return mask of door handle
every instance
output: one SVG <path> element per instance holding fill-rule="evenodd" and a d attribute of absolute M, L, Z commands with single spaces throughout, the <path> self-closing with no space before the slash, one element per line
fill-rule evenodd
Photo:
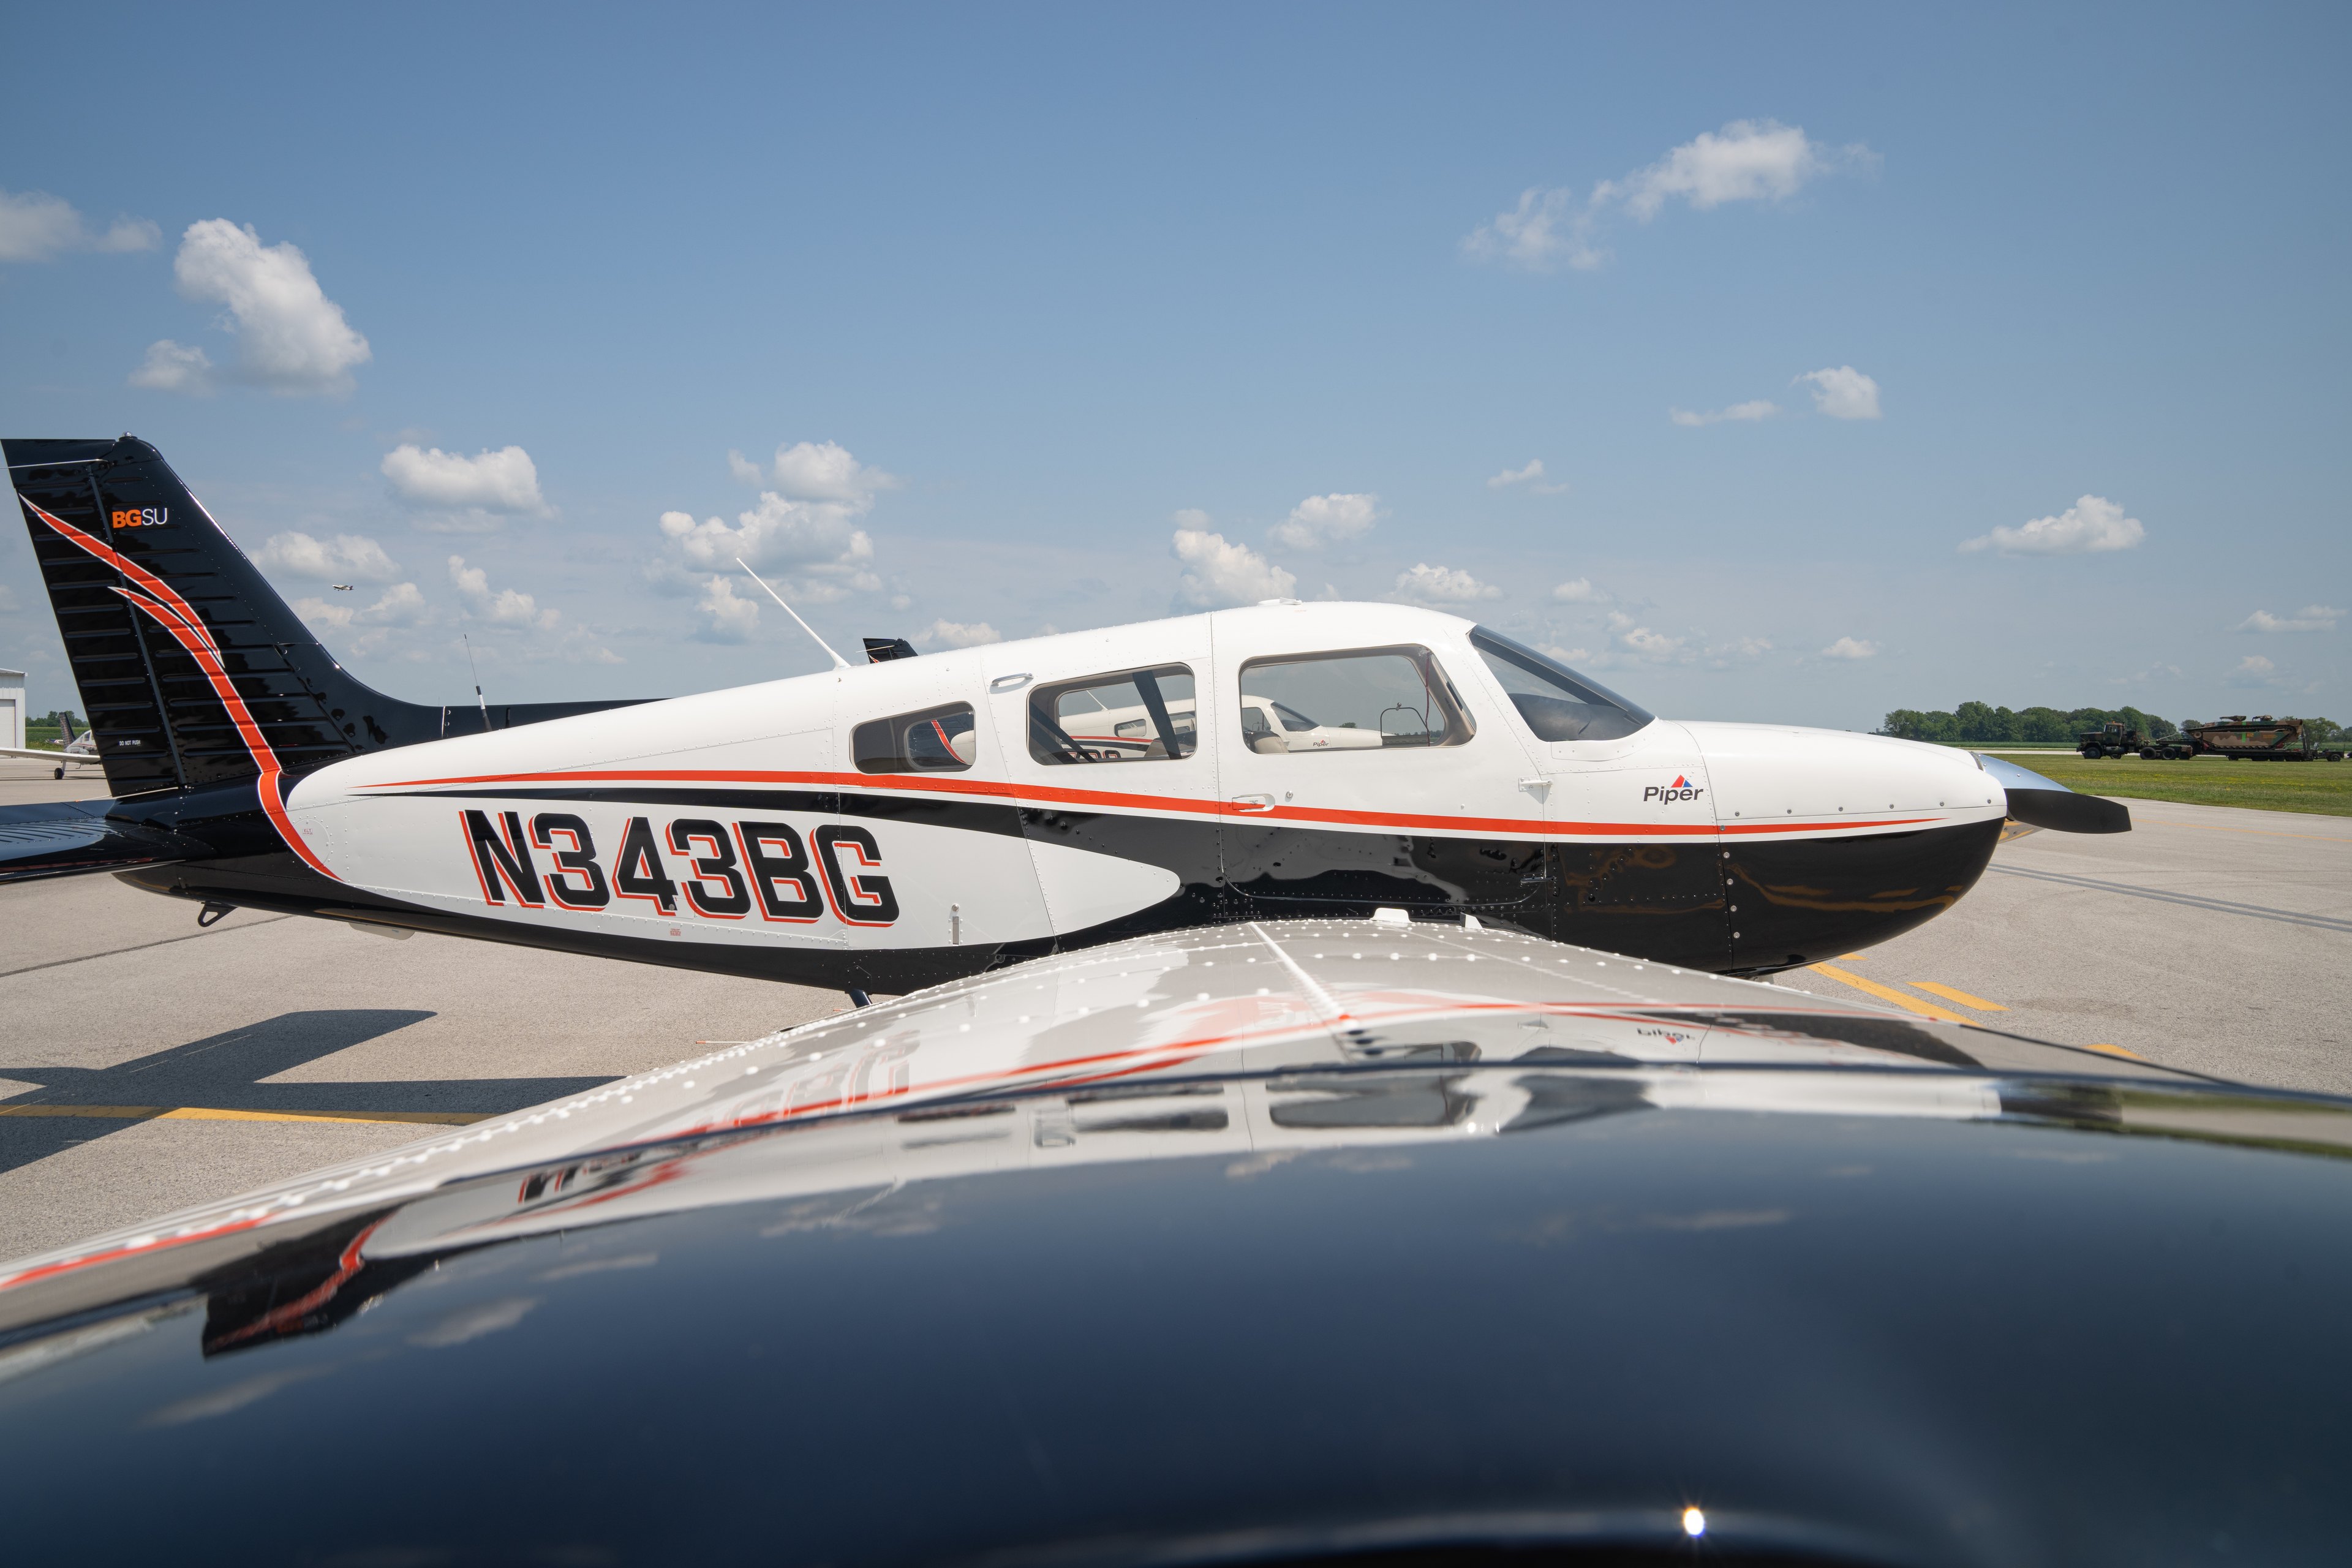
<path fill-rule="evenodd" d="M 1232 797 L 1233 802 L 1241 811 L 1254 813 L 1271 811 L 1275 805 L 1275 797 L 1269 794 L 1246 794 Z"/>
<path fill-rule="evenodd" d="M 1518 781 L 1518 787 L 1531 792 L 1540 798 L 1547 796 L 1551 786 L 1549 779 L 1538 777 L 1531 777 Z"/>

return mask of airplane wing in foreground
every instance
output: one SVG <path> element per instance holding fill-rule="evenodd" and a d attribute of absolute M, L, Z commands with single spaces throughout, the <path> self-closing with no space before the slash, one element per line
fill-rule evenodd
<path fill-rule="evenodd" d="M 2334 1554 L 2352 1367 L 2340 1349 L 2352 1107 L 1461 924 L 1370 920 L 1268 922 L 1169 933 L 1048 958 L 741 1044 L 0 1270 L 0 1469 L 16 1486 L 10 1540 L 28 1562 L 85 1555 L 94 1518 L 123 1560 L 231 1541 L 246 1559 L 1161 1564 L 1515 1563 L 2152 1561 L 2181 1541 L 2227 1540 L 2245 1561 L 2323 1561 Z"/>

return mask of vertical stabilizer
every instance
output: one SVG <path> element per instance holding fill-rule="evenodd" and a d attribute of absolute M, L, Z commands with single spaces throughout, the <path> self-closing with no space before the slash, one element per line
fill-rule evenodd
<path fill-rule="evenodd" d="M 5 440 L 5 457 L 109 785 L 117 797 L 218 784 L 278 773 L 291 776 L 362 752 L 616 706 L 613 701 L 458 710 L 404 702 L 375 690 L 347 673 L 194 497 L 152 445 L 127 435 L 114 440 Z"/>

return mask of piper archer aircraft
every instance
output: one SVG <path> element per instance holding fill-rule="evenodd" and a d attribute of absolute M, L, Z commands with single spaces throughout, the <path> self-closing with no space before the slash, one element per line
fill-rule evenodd
<path fill-rule="evenodd" d="M 1157 931 L 1273 916 L 1368 915 L 1379 907 L 1482 922 L 1706 972 L 1762 974 L 1887 939 L 1952 906 L 1982 872 L 2006 818 L 2072 831 L 2124 831 L 2123 808 L 1960 751 L 1833 731 L 1661 720 L 1538 651 L 1459 616 L 1397 605 L 1286 602 L 918 657 L 900 640 L 868 639 L 874 663 L 660 701 L 432 708 L 393 700 L 352 679 L 302 625 L 149 444 L 120 441 L 5 441 L 6 458 L 115 800 L 0 810 L 0 879 L 104 870 L 171 896 L 860 991 L 905 991 L 1047 953 Z"/>

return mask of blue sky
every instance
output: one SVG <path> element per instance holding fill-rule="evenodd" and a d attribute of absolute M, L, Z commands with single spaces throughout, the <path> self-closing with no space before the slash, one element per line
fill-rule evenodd
<path fill-rule="evenodd" d="M 1868 728 L 1893 706 L 2134 704 L 2177 718 L 2246 710 L 2352 716 L 2352 527 L 2347 527 L 2347 68 L 2352 15 L 2340 7 L 1349 7 L 316 10 L 12 12 L 0 151 L 0 424 L 11 435 L 143 435 L 365 678 L 419 701 L 469 696 L 460 634 L 478 647 L 493 700 L 671 694 L 814 669 L 822 658 L 729 563 L 745 551 L 831 640 L 906 634 L 926 647 L 1138 619 L 1273 593 L 1437 602 L 1558 650 L 1660 712 Z M 0 662 L 29 669 L 34 707 L 77 706 L 22 532 L 0 542 Z"/>

